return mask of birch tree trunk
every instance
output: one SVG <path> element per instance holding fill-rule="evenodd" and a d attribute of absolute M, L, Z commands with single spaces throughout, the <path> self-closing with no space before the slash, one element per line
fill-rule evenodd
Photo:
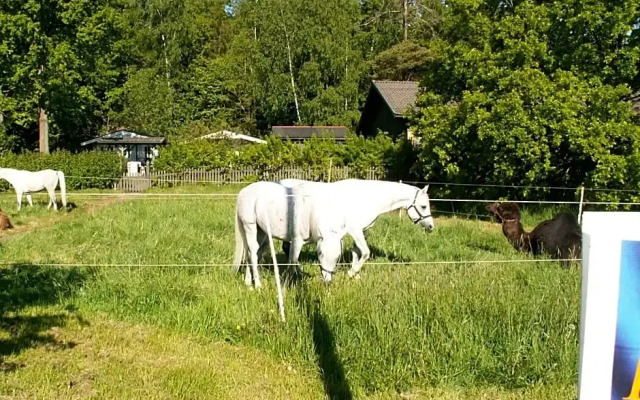
<path fill-rule="evenodd" d="M 408 38 L 408 0 L 402 0 L 402 18 L 403 34 L 404 40 L 405 42 Z"/>
<path fill-rule="evenodd" d="M 280 10 L 281 16 L 283 29 L 284 31 L 287 49 L 288 60 L 290 77 L 292 89 L 294 97 L 295 108 L 298 122 L 300 123 L 301 119 L 299 110 L 299 106 L 294 76 L 293 71 L 291 51 L 290 42 L 288 34 L 286 27 L 283 10 Z"/>
<path fill-rule="evenodd" d="M 45 109 L 39 108 L 39 149 L 40 153 L 49 154 L 48 128 L 48 119 L 47 114 Z"/>
<path fill-rule="evenodd" d="M 45 109 L 39 107 L 38 111 L 39 133 L 39 149 L 40 153 L 49 154 L 48 126 L 48 118 Z M 45 67 L 41 65 L 38 69 L 38 76 L 42 73 Z"/>

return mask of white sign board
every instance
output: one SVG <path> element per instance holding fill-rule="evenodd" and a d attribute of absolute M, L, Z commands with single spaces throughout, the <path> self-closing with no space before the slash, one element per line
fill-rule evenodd
<path fill-rule="evenodd" d="M 579 400 L 618 400 L 629 399 L 640 400 L 640 334 L 640 212 L 585 212 L 583 218 L 583 256 L 579 380 Z"/>

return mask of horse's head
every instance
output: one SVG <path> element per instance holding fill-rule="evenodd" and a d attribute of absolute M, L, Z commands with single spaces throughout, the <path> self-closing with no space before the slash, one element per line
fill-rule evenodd
<path fill-rule="evenodd" d="M 507 222 L 518 221 L 521 219 L 519 207 L 516 203 L 507 203 L 492 203 L 487 206 L 487 210 L 501 223 Z"/>
<path fill-rule="evenodd" d="M 429 232 L 433 231 L 434 225 L 433 217 L 431 215 L 429 197 L 427 193 L 428 185 L 422 189 L 418 190 L 411 205 L 407 209 L 407 213 L 409 217 L 414 223 L 419 225 L 426 229 Z"/>

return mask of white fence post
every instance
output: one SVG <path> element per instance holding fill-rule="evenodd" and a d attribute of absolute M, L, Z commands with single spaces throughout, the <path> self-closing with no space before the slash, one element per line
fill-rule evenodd
<path fill-rule="evenodd" d="M 584 197 L 584 193 L 585 189 L 583 184 L 581 187 L 580 201 L 579 204 L 578 219 L 578 223 L 581 224 L 582 216 L 583 205 Z"/>
<path fill-rule="evenodd" d="M 399 208 L 399 218 L 403 217 L 402 216 L 402 208 Z M 402 184 L 402 180 L 399 180 L 399 183 Z"/>

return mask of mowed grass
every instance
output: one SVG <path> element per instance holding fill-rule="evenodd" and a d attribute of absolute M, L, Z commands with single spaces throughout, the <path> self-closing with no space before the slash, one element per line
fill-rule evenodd
<path fill-rule="evenodd" d="M 273 273 L 263 268 L 263 291 L 247 291 L 242 278 L 226 266 L 232 258 L 234 197 L 209 197 L 203 198 L 180 197 L 127 200 L 83 214 L 80 207 L 57 224 L 2 239 L 2 261 L 20 264 L 2 269 L 0 288 L 8 306 L 1 306 L 0 351 L 0 396 L 59 398 L 62 389 L 78 398 L 221 398 L 232 393 L 234 398 L 347 398 L 352 397 L 449 399 L 460 398 L 572 398 L 576 390 L 580 277 L 579 264 L 565 271 L 557 263 L 501 262 L 495 260 L 534 260 L 512 250 L 502 235 L 498 223 L 437 216 L 435 232 L 428 234 L 397 213 L 385 214 L 366 235 L 374 257 L 364 266 L 361 280 L 349 280 L 342 266 L 330 288 L 322 285 L 312 246 L 306 246 L 302 255 L 308 277 L 285 288 L 286 323 L 279 322 Z M 238 187 L 175 188 L 171 193 L 234 193 Z M 528 229 L 555 211 L 547 209 L 523 215 Z M 32 265 L 41 263 L 91 264 L 141 264 L 136 266 L 62 267 Z M 172 363 L 171 387 L 166 387 L 165 362 L 184 352 L 180 362 Z M 89 384 L 83 380 L 82 391 L 73 392 L 75 376 L 93 370 Z M 479 262 L 418 265 L 417 261 L 469 261 Z M 227 383 L 237 375 L 237 387 L 247 389 L 242 396 Z M 140 341 L 128 341 L 132 331 L 144 332 Z M 255 384 L 249 378 L 254 372 L 264 385 Z M 345 240 L 345 262 L 352 242 Z M 104 354 L 91 350 L 95 346 L 109 350 Z M 216 346 L 227 349 L 214 357 Z M 76 343 L 67 348 L 59 343 Z"/>

